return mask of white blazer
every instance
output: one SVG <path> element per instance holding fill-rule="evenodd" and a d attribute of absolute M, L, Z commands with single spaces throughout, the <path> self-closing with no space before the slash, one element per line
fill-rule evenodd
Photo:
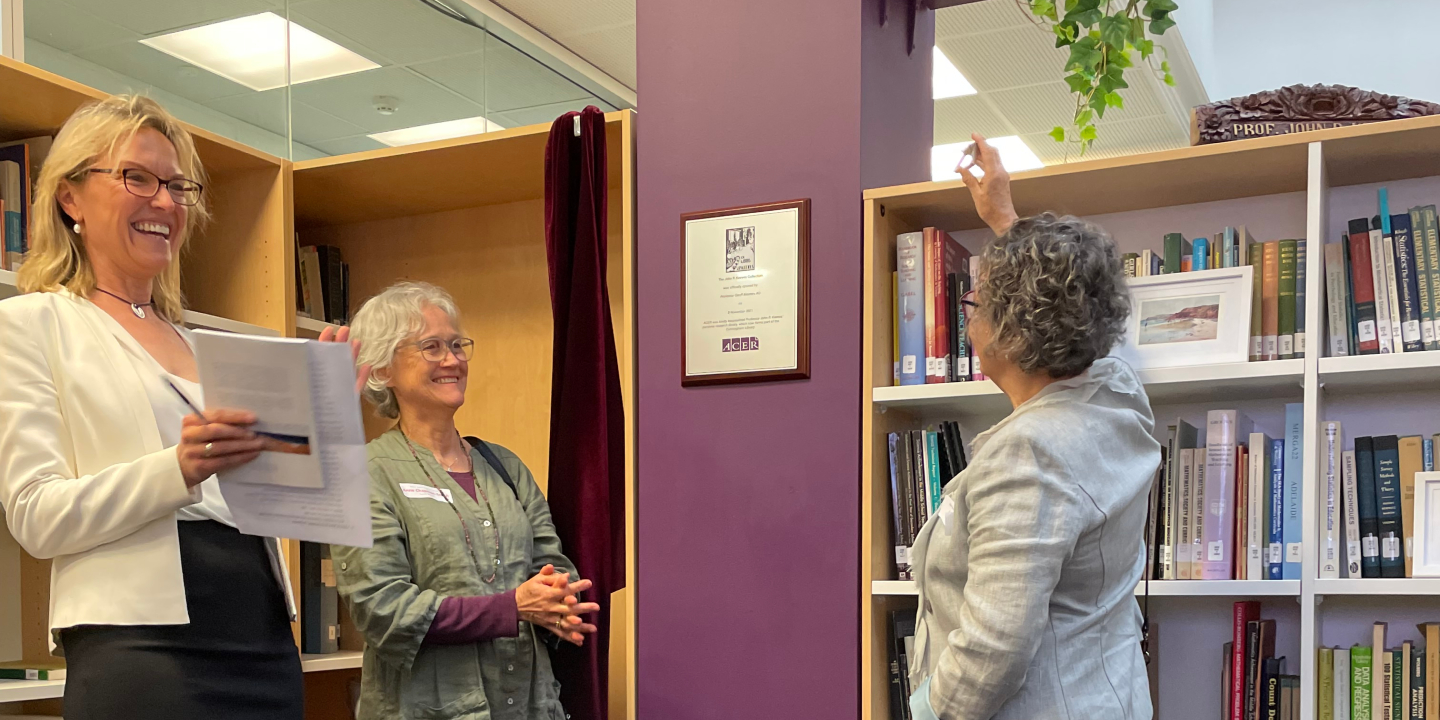
<path fill-rule="evenodd" d="M 64 290 L 51 293 L 32 293 L 0 301 L 0 500 L 11 535 L 35 558 L 53 558 L 50 600 L 51 647 L 57 654 L 54 630 L 85 624 L 136 625 L 188 623 L 175 511 L 201 500 L 200 488 L 186 488 L 175 450 L 163 446 L 154 413 L 137 371 L 95 305 Z M 271 561 L 293 617 L 294 605 L 277 541 L 267 539 Z"/>

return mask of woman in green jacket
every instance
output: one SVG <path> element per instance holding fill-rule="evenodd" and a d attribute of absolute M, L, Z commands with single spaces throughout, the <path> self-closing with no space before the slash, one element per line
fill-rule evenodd
<path fill-rule="evenodd" d="M 370 549 L 335 547 L 333 551 L 339 591 L 366 641 L 358 716 L 361 720 L 403 718 L 486 720 L 565 720 L 544 639 L 564 640 L 579 645 L 595 628 L 580 617 L 598 611 L 597 604 L 577 602 L 591 582 L 576 579 L 573 564 L 563 555 L 546 500 L 523 461 L 504 448 L 459 435 L 453 417 L 463 403 L 473 342 L 461 335 L 458 310 L 447 292 L 425 283 L 399 283 L 367 301 L 354 318 L 351 337 L 361 342 L 359 365 L 372 368 L 363 394 L 381 416 L 397 419 L 396 427 L 368 444 L 374 544 Z"/>

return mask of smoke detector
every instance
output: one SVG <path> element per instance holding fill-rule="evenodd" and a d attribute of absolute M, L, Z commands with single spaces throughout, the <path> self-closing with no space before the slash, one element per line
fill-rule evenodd
<path fill-rule="evenodd" d="M 373 98 L 373 105 L 375 109 L 379 114 L 388 116 L 393 114 L 398 110 L 400 102 L 398 98 L 391 96 L 377 96 Z"/>

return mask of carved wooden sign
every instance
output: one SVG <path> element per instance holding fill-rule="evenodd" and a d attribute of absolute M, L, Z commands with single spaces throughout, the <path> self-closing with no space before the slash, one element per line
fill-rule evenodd
<path fill-rule="evenodd" d="M 1347 126 L 1389 120 L 1434 115 L 1440 115 L 1440 105 L 1346 86 L 1345 85 L 1297 85 L 1199 106 L 1192 111 L 1192 145 L 1207 144 Z"/>

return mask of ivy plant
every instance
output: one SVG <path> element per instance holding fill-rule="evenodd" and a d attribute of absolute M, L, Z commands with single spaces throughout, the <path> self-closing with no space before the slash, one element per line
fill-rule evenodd
<path fill-rule="evenodd" d="M 1068 48 L 1070 55 L 1064 67 L 1065 80 L 1076 101 L 1071 127 L 1056 126 L 1049 135 L 1058 142 L 1076 143 L 1082 156 L 1098 136 L 1095 122 L 1110 108 L 1124 108 L 1122 90 L 1129 87 L 1125 73 L 1139 62 L 1145 70 L 1158 73 L 1167 85 L 1175 84 L 1163 46 L 1157 46 L 1150 36 L 1161 36 L 1176 23 L 1171 16 L 1177 8 L 1175 0 L 1015 0 L 1054 35 L 1056 48 Z"/>

